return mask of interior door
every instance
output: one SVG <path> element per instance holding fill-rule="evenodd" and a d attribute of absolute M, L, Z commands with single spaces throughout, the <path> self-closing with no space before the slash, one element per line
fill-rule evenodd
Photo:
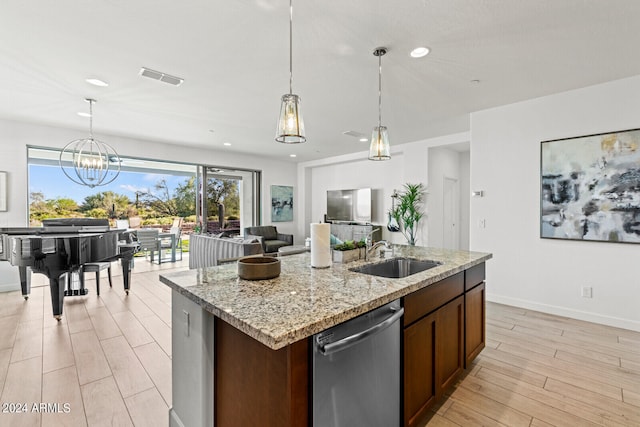
<path fill-rule="evenodd" d="M 443 188 L 443 248 L 458 250 L 459 248 L 459 185 L 458 180 L 453 178 L 444 177 Z"/>

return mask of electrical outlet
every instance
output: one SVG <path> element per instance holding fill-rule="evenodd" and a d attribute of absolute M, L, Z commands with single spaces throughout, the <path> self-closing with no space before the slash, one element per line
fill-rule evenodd
<path fill-rule="evenodd" d="M 183 309 L 184 334 L 188 337 L 190 334 L 190 313 Z"/>
<path fill-rule="evenodd" d="M 581 289 L 581 296 L 585 298 L 592 298 L 593 296 L 593 288 L 589 286 L 583 286 Z"/>

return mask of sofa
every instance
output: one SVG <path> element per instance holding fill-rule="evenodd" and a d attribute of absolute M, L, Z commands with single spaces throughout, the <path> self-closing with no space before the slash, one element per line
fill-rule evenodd
<path fill-rule="evenodd" d="M 280 233 L 277 230 L 275 226 L 254 226 L 244 228 L 244 239 L 257 239 L 262 245 L 264 253 L 272 253 L 277 252 L 280 247 L 293 245 L 293 235 Z"/>
<path fill-rule="evenodd" d="M 218 265 L 245 256 L 263 254 L 263 249 L 262 244 L 256 239 L 241 239 L 216 237 L 208 235 L 190 234 L 189 257 L 189 268 L 192 269 L 209 267 Z"/>

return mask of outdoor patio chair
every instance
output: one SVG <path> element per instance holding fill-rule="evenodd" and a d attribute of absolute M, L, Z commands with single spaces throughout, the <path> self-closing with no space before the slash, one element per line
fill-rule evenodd
<path fill-rule="evenodd" d="M 159 230 L 152 228 L 146 228 L 144 229 L 138 229 L 137 234 L 138 241 L 140 245 L 140 251 L 145 251 L 145 256 L 150 255 L 151 262 L 154 262 L 154 258 L 156 251 L 158 255 L 158 264 L 162 263 L 162 253 L 161 240 L 159 237 Z"/>
<path fill-rule="evenodd" d="M 172 227 L 169 232 L 175 236 L 174 241 L 175 246 L 176 260 L 182 260 L 182 248 L 181 229 L 178 227 Z M 161 242 L 161 250 L 168 250 L 166 249 L 172 250 L 171 239 L 166 239 L 160 238 Z M 177 257 L 179 253 L 179 258 Z"/>
<path fill-rule="evenodd" d="M 129 228 L 132 229 L 140 229 L 142 225 L 142 218 L 140 217 L 130 217 L 128 221 L 129 223 Z"/>

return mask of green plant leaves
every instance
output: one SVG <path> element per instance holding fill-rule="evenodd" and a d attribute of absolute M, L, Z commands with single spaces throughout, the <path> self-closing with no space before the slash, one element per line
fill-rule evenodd
<path fill-rule="evenodd" d="M 426 189 L 422 183 L 415 184 L 407 183 L 404 186 L 404 191 L 400 192 L 397 198 L 398 202 L 396 207 L 390 211 L 391 215 L 398 223 L 401 231 L 410 245 L 415 245 L 417 231 L 419 222 L 424 216 L 424 194 Z"/>

